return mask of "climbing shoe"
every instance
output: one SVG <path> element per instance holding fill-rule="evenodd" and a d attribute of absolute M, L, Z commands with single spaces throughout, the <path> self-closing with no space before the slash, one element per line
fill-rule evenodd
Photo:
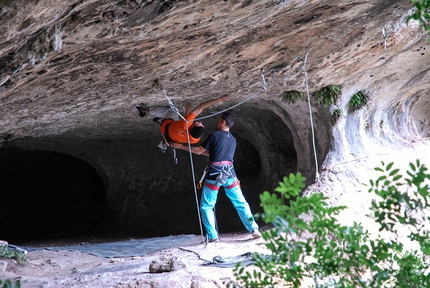
<path fill-rule="evenodd" d="M 261 234 L 258 229 L 254 229 L 252 232 L 252 235 L 254 239 L 257 239 L 261 237 Z"/>
<path fill-rule="evenodd" d="M 149 114 L 149 109 L 146 105 L 142 104 L 138 105 L 140 106 L 136 106 L 136 108 L 139 112 L 139 116 L 141 117 L 145 117 L 148 112 Z"/>
<path fill-rule="evenodd" d="M 208 242 L 211 243 L 216 243 L 220 241 L 219 238 L 215 238 L 213 239 L 208 239 Z"/>
<path fill-rule="evenodd" d="M 166 141 L 162 140 L 158 145 L 159 146 L 157 146 L 160 151 L 160 152 L 165 153 L 167 149 L 169 146 L 169 145 Z"/>

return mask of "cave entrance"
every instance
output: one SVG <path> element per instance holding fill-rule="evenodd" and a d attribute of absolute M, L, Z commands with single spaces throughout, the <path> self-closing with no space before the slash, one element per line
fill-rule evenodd
<path fill-rule="evenodd" d="M 25 242 L 58 240 L 79 237 L 92 236 L 100 232 L 106 221 L 105 216 L 105 205 L 106 191 L 102 180 L 93 167 L 81 160 L 64 154 L 42 151 L 28 151 L 8 149 L 0 149 L 0 193 L 1 197 L 0 206 L 0 228 L 2 239 L 12 243 L 19 244 Z"/>

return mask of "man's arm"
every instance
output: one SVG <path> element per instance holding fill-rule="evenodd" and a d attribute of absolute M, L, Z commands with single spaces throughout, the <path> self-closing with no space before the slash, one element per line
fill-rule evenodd
<path fill-rule="evenodd" d="M 191 148 L 191 152 L 195 154 L 200 155 L 209 156 L 209 151 L 208 151 L 201 146 L 194 146 L 192 147 Z M 185 146 L 179 143 L 171 143 L 171 145 L 173 148 L 182 150 L 189 151 L 188 146 L 188 145 Z"/>
<path fill-rule="evenodd" d="M 213 105 L 218 103 L 223 102 L 229 99 L 230 95 L 229 94 L 225 94 L 221 96 L 221 97 L 206 101 L 202 103 L 198 106 L 192 111 L 190 112 L 197 116 L 205 109 Z"/>

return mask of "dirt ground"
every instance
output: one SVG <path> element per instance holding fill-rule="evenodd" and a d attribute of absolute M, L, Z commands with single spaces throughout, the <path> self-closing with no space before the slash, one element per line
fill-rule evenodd
<path fill-rule="evenodd" d="M 41 250 L 27 253 L 28 260 L 21 266 L 14 260 L 0 260 L 0 279 L 4 280 L 9 279 L 14 282 L 20 281 L 22 287 L 108 287 L 189 287 L 193 288 L 220 287 L 225 287 L 229 281 L 234 280 L 233 268 L 222 268 L 209 265 L 202 265 L 207 260 L 212 260 L 215 256 L 228 257 L 238 256 L 248 252 L 254 252 L 267 253 L 263 239 L 253 239 L 249 233 L 238 233 L 234 234 L 220 234 L 221 241 L 217 243 L 210 243 L 206 246 L 201 243 L 203 238 L 199 235 L 185 247 L 165 249 L 144 256 L 125 258 L 104 258 L 90 255 L 79 252 L 63 250 L 57 251 Z M 153 260 L 163 263 L 169 262 L 174 263 L 172 272 L 151 273 L 148 268 Z M 252 265 L 246 268 L 253 270 Z"/>

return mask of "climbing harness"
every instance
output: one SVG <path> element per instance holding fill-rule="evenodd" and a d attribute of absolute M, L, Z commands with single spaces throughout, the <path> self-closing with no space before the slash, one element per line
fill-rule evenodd
<path fill-rule="evenodd" d="M 308 102 L 310 117 L 311 128 L 312 134 L 312 139 L 314 155 L 315 159 L 316 173 L 316 183 L 318 187 L 319 182 L 318 163 L 316 150 L 315 137 L 313 121 L 312 115 L 312 111 L 310 97 L 308 81 L 306 69 L 306 66 L 308 55 L 310 52 L 310 45 L 308 45 L 306 54 L 304 62 L 302 68 L 304 72 L 305 76 L 306 91 L 307 93 Z"/>
<path fill-rule="evenodd" d="M 210 176 L 214 176 L 217 175 L 216 179 L 217 183 L 221 184 L 221 185 L 225 184 L 228 179 L 231 175 L 231 171 L 233 168 L 232 162 L 228 161 L 224 161 L 229 163 L 226 163 L 218 162 L 220 163 L 212 163 L 210 164 L 210 168 L 212 168 L 212 172 L 209 173 Z"/>
<path fill-rule="evenodd" d="M 177 113 L 187 124 L 187 128 L 188 144 L 190 141 L 189 142 L 188 127 L 188 121 L 181 115 L 179 111 L 175 106 L 171 100 L 170 100 L 166 94 L 165 90 L 163 89 L 162 88 L 161 84 L 159 84 L 160 88 L 167 100 L 171 109 Z M 164 140 L 168 146 L 169 147 L 171 147 L 173 151 L 173 160 L 174 164 L 178 164 L 178 159 L 176 155 L 176 149 L 172 147 L 169 143 L 171 139 L 169 137 L 167 131 L 168 133 L 168 128 L 170 124 L 170 123 L 166 125 L 165 129 L 165 133 L 161 135 L 163 135 Z M 160 142 L 159 147 L 161 144 Z M 166 147 L 165 151 L 167 149 Z M 164 150 L 163 154 L 165 152 Z"/>

